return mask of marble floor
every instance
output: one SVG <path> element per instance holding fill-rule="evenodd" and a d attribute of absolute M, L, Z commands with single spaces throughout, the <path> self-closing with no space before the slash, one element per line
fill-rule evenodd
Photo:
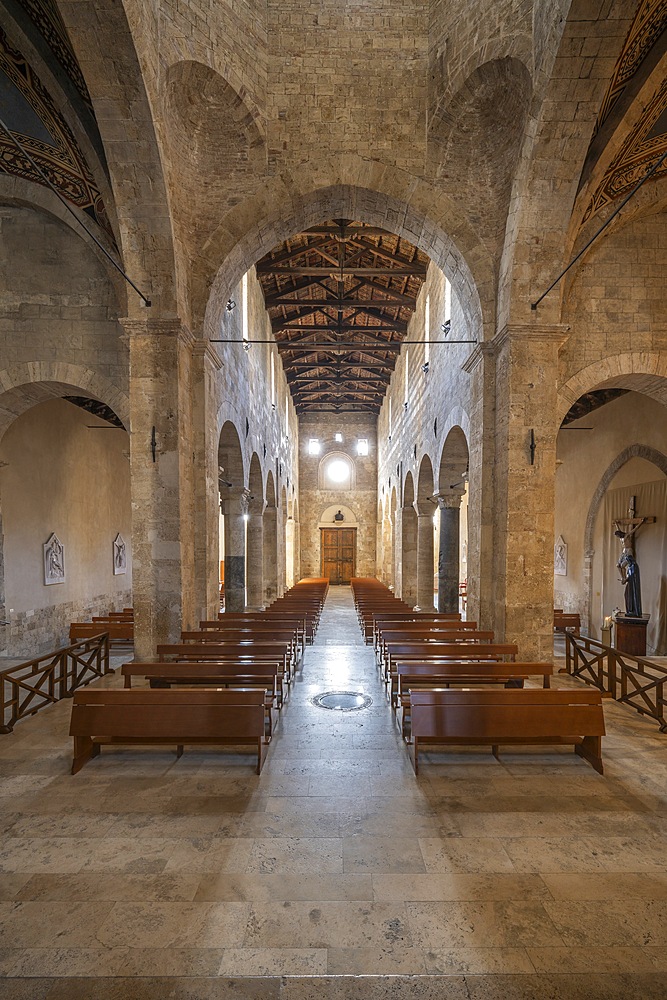
<path fill-rule="evenodd" d="M 372 649 L 363 645 L 348 587 L 331 588 L 321 626 L 284 708 L 261 776 L 255 775 L 251 758 L 224 750 L 188 750 L 179 761 L 169 749 L 108 749 L 72 778 L 68 703 L 46 710 L 0 738 L 0 999 L 23 1000 L 231 997 L 278 1000 L 407 998 L 420 1000 L 667 998 L 667 736 L 629 710 L 606 702 L 605 776 L 600 776 L 568 748 L 501 753 L 499 762 L 484 748 L 425 755 L 416 780 L 375 669 Z M 312 704 L 314 695 L 331 690 L 364 691 L 374 703 L 360 712 L 327 711 Z"/>

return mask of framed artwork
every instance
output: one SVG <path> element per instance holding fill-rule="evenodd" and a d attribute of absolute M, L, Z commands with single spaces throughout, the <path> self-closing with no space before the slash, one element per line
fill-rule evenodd
<path fill-rule="evenodd" d="M 125 574 L 127 569 L 127 559 L 126 546 L 122 535 L 118 533 L 113 542 L 113 571 L 114 575 L 118 575 Z"/>
<path fill-rule="evenodd" d="M 567 545 L 561 536 L 559 536 L 554 547 L 554 575 L 567 576 Z"/>
<path fill-rule="evenodd" d="M 65 572 L 64 547 L 54 532 L 43 545 L 44 575 L 44 585 L 60 584 L 65 582 Z"/>

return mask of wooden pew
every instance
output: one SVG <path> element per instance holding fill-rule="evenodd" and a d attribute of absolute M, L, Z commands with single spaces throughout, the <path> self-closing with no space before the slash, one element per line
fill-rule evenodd
<path fill-rule="evenodd" d="M 70 642 L 75 642 L 84 639 L 95 637 L 103 633 L 108 633 L 110 645 L 115 646 L 122 646 L 133 645 L 134 639 L 134 625 L 132 621 L 108 619 L 104 621 L 82 622 L 74 622 L 70 624 Z"/>
<path fill-rule="evenodd" d="M 387 658 L 387 647 L 400 642 L 425 643 L 426 655 L 430 646 L 437 643 L 491 643 L 495 640 L 493 631 L 483 631 L 471 629 L 427 629 L 392 630 L 388 629 L 381 631 L 378 643 L 377 655 L 380 664 L 384 663 Z"/>
<path fill-rule="evenodd" d="M 575 751 L 592 765 L 602 775 L 601 738 L 606 733 L 600 690 L 573 691 L 524 689 L 520 690 L 475 690 L 415 691 L 411 693 L 411 731 L 415 774 L 418 774 L 418 753 L 422 744 L 451 745 L 491 745 L 494 756 L 498 757 L 499 746 L 535 744 L 548 745 L 574 744 Z"/>
<path fill-rule="evenodd" d="M 261 773 L 265 732 L 264 693 L 260 690 L 244 691 L 157 690 L 143 688 L 128 690 L 122 689 L 100 690 L 87 689 L 75 692 L 73 700 L 70 733 L 74 738 L 72 774 L 76 774 L 92 757 L 99 754 L 102 745 L 114 744 L 175 744 L 180 758 L 185 744 L 253 745 L 257 750 L 257 774 Z"/>
<path fill-rule="evenodd" d="M 289 643 L 281 642 L 257 642 L 249 643 L 239 642 L 221 643 L 205 642 L 199 643 L 187 642 L 172 644 L 158 644 L 157 649 L 157 659 L 162 662 L 171 661 L 188 661 L 247 662 L 277 662 L 281 664 L 286 682 L 289 681 L 291 664 Z"/>
<path fill-rule="evenodd" d="M 519 650 L 517 644 L 464 641 L 449 643 L 445 641 L 429 643 L 414 641 L 403 642 L 387 643 L 385 649 L 384 672 L 385 679 L 389 678 L 395 660 L 429 661 L 434 660 L 507 660 L 514 661 Z"/>
<path fill-rule="evenodd" d="M 537 662 L 510 662 L 463 660 L 459 661 L 403 662 L 398 660 L 390 677 L 390 696 L 392 707 L 397 708 L 399 703 L 404 706 L 406 695 L 410 688 L 424 687 L 428 688 L 447 687 L 451 684 L 506 684 L 511 681 L 523 681 L 533 676 L 543 677 L 543 687 L 548 688 L 555 669 L 553 663 Z"/>
<path fill-rule="evenodd" d="M 209 687 L 259 687 L 268 692 L 278 708 L 282 707 L 284 700 L 283 673 L 281 664 L 275 663 L 190 661 L 184 662 L 147 662 L 124 663 L 121 668 L 125 688 L 132 688 L 132 677 L 143 677 L 153 686 L 188 685 L 201 685 Z"/>
<path fill-rule="evenodd" d="M 575 614 L 560 612 L 554 612 L 554 632 L 557 633 L 559 632 L 564 633 L 569 631 L 578 636 L 580 633 L 581 623 L 579 614 Z"/>
<path fill-rule="evenodd" d="M 295 630 L 272 627 L 267 629 L 254 627 L 246 629 L 230 629 L 185 631 L 181 632 L 181 641 L 185 643 L 211 643 L 224 644 L 235 643 L 248 644 L 251 649 L 253 644 L 259 642 L 285 642 L 289 647 L 289 660 L 296 666 L 301 660 L 303 648 L 297 641 L 297 634 Z"/>

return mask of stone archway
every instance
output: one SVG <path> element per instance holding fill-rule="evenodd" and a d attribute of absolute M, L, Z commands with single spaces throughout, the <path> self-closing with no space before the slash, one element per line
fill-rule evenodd
<path fill-rule="evenodd" d="M 248 607 L 260 609 L 263 605 L 264 597 L 263 552 L 264 540 L 263 526 L 264 500 L 261 464 L 257 454 L 253 453 L 250 464 L 248 487 L 247 533 L 246 537 L 247 569 L 246 573 L 247 587 L 246 599 Z"/>
<path fill-rule="evenodd" d="M 434 606 L 434 526 L 433 519 L 436 508 L 434 498 L 434 477 L 432 464 L 428 455 L 424 455 L 419 466 L 417 493 L 415 504 L 417 515 L 417 604 L 422 610 L 432 610 Z"/>
<path fill-rule="evenodd" d="M 405 478 L 403 497 L 403 505 L 398 514 L 400 545 L 400 551 L 398 568 L 399 574 L 400 598 L 411 606 L 415 606 L 417 602 L 417 539 L 418 519 L 415 504 L 415 492 L 413 474 L 409 471 Z"/>
<path fill-rule="evenodd" d="M 598 515 L 604 496 L 613 480 L 622 467 L 633 458 L 642 458 L 656 466 L 667 477 L 667 455 L 651 447 L 637 443 L 623 450 L 606 469 L 597 486 L 589 507 L 584 532 L 584 619 L 589 635 L 592 627 L 593 587 L 593 563 L 594 557 L 593 538 Z"/>
<path fill-rule="evenodd" d="M 440 460 L 438 478 L 439 534 L 438 573 L 438 612 L 455 612 L 459 610 L 461 507 L 467 484 L 469 460 L 468 442 L 461 426 L 453 426 L 444 441 Z"/>
<path fill-rule="evenodd" d="M 235 426 L 231 421 L 226 421 L 221 430 L 218 449 L 219 485 L 223 520 L 224 542 L 224 570 L 225 608 L 230 611 L 241 611 L 245 609 L 246 593 L 246 534 L 247 494 L 245 486 L 243 458 L 239 434 Z"/>
<path fill-rule="evenodd" d="M 264 605 L 270 605 L 278 596 L 279 577 L 278 568 L 278 512 L 276 498 L 275 482 L 272 471 L 269 471 L 266 481 L 266 503 L 263 518 L 264 547 L 263 551 Z"/>

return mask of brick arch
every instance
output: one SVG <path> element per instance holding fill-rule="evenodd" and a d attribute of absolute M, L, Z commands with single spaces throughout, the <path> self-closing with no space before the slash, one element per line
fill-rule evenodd
<path fill-rule="evenodd" d="M 592 497 L 587 516 L 584 533 L 584 579 L 585 601 L 584 616 L 590 634 L 592 623 L 591 618 L 593 578 L 593 539 L 596 522 L 603 498 L 615 476 L 626 463 L 634 458 L 641 458 L 652 463 L 667 477 L 667 455 L 647 445 L 636 443 L 624 449 L 610 464 L 603 474 Z"/>
<path fill-rule="evenodd" d="M 227 214 L 193 263 L 190 290 L 191 328 L 208 332 L 218 329 L 224 305 L 241 277 L 259 258 L 296 233 L 330 218 L 345 217 L 377 225 L 396 233 L 422 249 L 447 275 L 461 303 L 473 336 L 491 336 L 495 312 L 495 279 L 493 262 L 458 203 L 439 188 L 400 170 L 351 154 L 318 157 L 294 171 L 268 179 L 258 194 L 241 202 Z"/>
<path fill-rule="evenodd" d="M 558 390 L 557 416 L 558 426 L 574 402 L 586 393 L 597 388 L 608 387 L 625 388 L 648 395 L 667 406 L 667 352 L 636 351 L 610 356 L 593 363 L 582 369 L 566 381 Z"/>
<path fill-rule="evenodd" d="M 130 429 L 128 396 L 108 379 L 89 368 L 63 362 L 26 362 L 0 370 L 0 438 L 4 434 L 13 421 L 21 414 L 40 402 L 53 398 L 61 398 L 66 395 L 88 395 L 108 405 L 120 419 L 126 430 Z"/>

